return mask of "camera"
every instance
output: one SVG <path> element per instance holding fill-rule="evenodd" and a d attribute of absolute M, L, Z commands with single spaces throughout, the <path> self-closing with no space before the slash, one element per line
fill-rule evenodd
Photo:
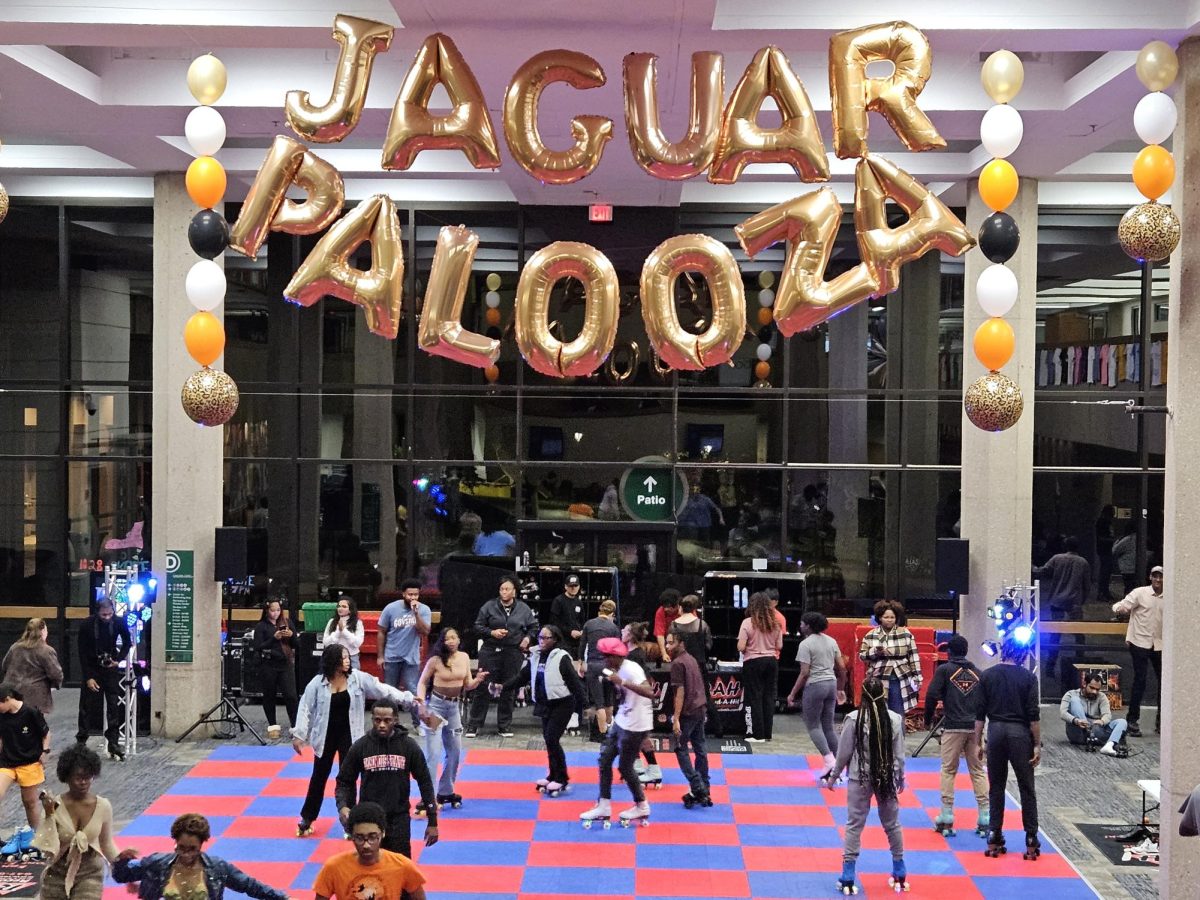
<path fill-rule="evenodd" d="M 105 652 L 98 655 L 98 659 L 99 665 L 103 668 L 110 668 L 116 665 L 116 662 L 110 653 Z"/>

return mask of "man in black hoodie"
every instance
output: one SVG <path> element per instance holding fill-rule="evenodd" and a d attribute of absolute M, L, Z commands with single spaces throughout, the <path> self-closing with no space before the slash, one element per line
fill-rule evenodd
<path fill-rule="evenodd" d="M 977 833 L 986 835 L 989 823 L 988 781 L 979 755 L 974 730 L 979 694 L 980 672 L 966 657 L 969 646 L 966 638 L 955 633 L 947 643 L 949 660 L 937 668 L 927 692 L 925 723 L 927 729 L 932 728 L 938 703 L 942 704 L 941 767 L 941 791 L 942 809 L 935 821 L 937 831 L 953 835 L 955 783 L 960 758 L 965 756 L 978 806 Z"/>
<path fill-rule="evenodd" d="M 410 794 L 409 775 L 417 781 L 427 818 L 425 845 L 430 846 L 438 841 L 437 812 L 433 782 L 424 756 L 418 744 L 398 722 L 398 711 L 394 701 L 383 699 L 375 702 L 372 708 L 373 729 L 353 744 L 339 768 L 335 795 L 340 818 L 345 827 L 351 809 L 359 802 L 376 802 L 387 812 L 388 820 L 382 848 L 411 857 L 409 798 Z M 361 791 L 356 789 L 360 775 L 362 779 Z"/>

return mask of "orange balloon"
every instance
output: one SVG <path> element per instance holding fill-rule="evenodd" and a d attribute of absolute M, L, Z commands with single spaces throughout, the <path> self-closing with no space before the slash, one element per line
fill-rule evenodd
<path fill-rule="evenodd" d="M 489 308 L 486 310 L 485 317 L 486 321 L 489 326 L 499 326 L 501 319 L 501 315 L 499 309 L 495 308 Z"/>
<path fill-rule="evenodd" d="M 994 317 L 985 321 L 975 332 L 973 343 L 974 351 L 977 358 L 986 368 L 993 372 L 997 371 L 1011 359 L 1015 348 L 1015 334 L 1010 324 L 1004 318 Z"/>
<path fill-rule="evenodd" d="M 1150 145 L 1143 148 L 1136 157 L 1133 167 L 1133 180 L 1138 189 L 1147 199 L 1154 201 L 1163 195 L 1172 185 L 1175 177 L 1175 164 L 1172 154 L 1159 145 Z"/>
<path fill-rule="evenodd" d="M 1004 159 L 994 159 L 981 170 L 979 181 L 979 193 L 986 205 L 996 212 L 1003 212 L 1015 199 L 1018 192 L 1018 175 L 1011 163 Z"/>
<path fill-rule="evenodd" d="M 185 344 L 189 353 L 196 362 L 203 366 L 209 366 L 219 358 L 223 351 L 225 343 L 225 335 L 222 322 L 209 312 L 197 312 L 187 321 L 184 331 Z"/>
<path fill-rule="evenodd" d="M 484 375 L 488 382 L 493 383 L 497 381 L 500 375 L 499 368 L 494 365 L 484 368 Z"/>
<path fill-rule="evenodd" d="M 220 163 L 210 156 L 204 156 L 194 159 L 187 169 L 185 180 L 187 191 L 193 202 L 203 209 L 211 209 L 221 202 L 227 186 L 226 174 Z"/>
<path fill-rule="evenodd" d="M 769 377 L 771 369 L 769 363 L 765 361 L 760 361 L 755 364 L 754 372 L 757 380 L 765 380 Z"/>
<path fill-rule="evenodd" d="M 773 310 L 768 307 L 760 307 L 757 316 L 758 324 L 762 326 L 770 325 L 773 320 Z"/>

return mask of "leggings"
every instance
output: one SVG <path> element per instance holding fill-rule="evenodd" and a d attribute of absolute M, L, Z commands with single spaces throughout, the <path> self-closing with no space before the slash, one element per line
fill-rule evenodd
<path fill-rule="evenodd" d="M 276 726 L 276 699 L 278 691 L 282 691 L 284 702 L 291 726 L 295 726 L 298 703 L 294 666 L 288 661 L 269 661 L 264 663 L 260 670 L 260 677 L 263 689 L 262 705 L 265 717 L 269 726 Z"/>
<path fill-rule="evenodd" d="M 825 756 L 836 750 L 838 738 L 833 726 L 836 701 L 836 680 L 827 680 L 818 682 L 809 681 L 805 684 L 802 696 L 802 716 L 810 738 L 821 755 Z"/>
<path fill-rule="evenodd" d="M 315 821 L 319 816 L 326 785 L 330 774 L 335 753 L 338 757 L 339 767 L 344 764 L 352 742 L 348 719 L 339 723 L 329 722 L 322 753 L 314 761 L 305 799 L 301 812 L 301 819 L 308 824 Z"/>
<path fill-rule="evenodd" d="M 575 710 L 575 699 L 570 697 L 549 701 L 546 705 L 542 721 L 542 729 L 548 761 L 548 780 L 565 785 L 569 780 L 566 757 L 561 743 L 561 739 Z"/>

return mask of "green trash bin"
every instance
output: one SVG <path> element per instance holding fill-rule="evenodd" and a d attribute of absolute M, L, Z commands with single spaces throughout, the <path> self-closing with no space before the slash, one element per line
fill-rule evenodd
<path fill-rule="evenodd" d="M 336 615 L 337 602 L 326 602 L 312 601 L 302 604 L 301 611 L 304 631 L 311 632 L 323 633 L 330 620 Z"/>

